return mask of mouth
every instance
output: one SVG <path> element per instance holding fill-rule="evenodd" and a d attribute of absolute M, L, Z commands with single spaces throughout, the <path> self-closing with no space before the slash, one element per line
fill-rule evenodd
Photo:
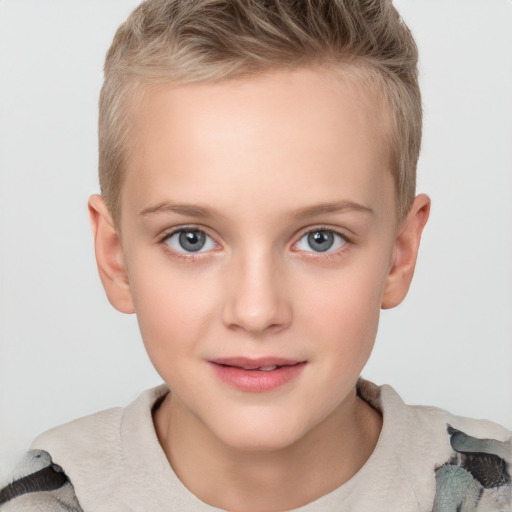
<path fill-rule="evenodd" d="M 293 366 L 306 362 L 304 361 L 283 358 L 269 357 L 253 359 L 242 357 L 238 357 L 234 358 L 224 358 L 211 360 L 210 362 L 221 366 L 238 368 L 243 370 L 252 371 L 272 371 L 287 366 Z"/>
<path fill-rule="evenodd" d="M 242 391 L 259 393 L 273 390 L 285 385 L 299 376 L 307 363 L 306 361 L 269 357 L 265 358 L 253 359 L 241 357 L 242 358 L 226 358 L 211 360 L 209 361 L 216 375 L 223 383 Z"/>

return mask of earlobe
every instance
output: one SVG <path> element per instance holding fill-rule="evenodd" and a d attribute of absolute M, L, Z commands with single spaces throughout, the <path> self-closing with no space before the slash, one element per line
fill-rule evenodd
<path fill-rule="evenodd" d="M 430 198 L 424 194 L 416 196 L 406 218 L 402 223 L 395 241 L 393 260 L 386 282 L 381 305 L 382 309 L 387 309 L 392 308 L 400 304 L 404 299 L 407 294 L 414 273 L 422 232 L 428 219 L 430 210 Z"/>
<path fill-rule="evenodd" d="M 88 206 L 95 247 L 95 253 L 99 275 L 109 301 L 113 307 L 126 314 L 134 313 L 134 308 L 129 281 L 125 266 L 121 242 L 108 208 L 100 195 L 95 194 L 88 200 Z"/>

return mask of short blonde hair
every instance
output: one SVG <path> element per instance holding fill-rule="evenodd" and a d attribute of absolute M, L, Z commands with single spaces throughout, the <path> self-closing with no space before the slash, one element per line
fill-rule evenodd
<path fill-rule="evenodd" d="M 306 66 L 319 65 L 360 69 L 377 86 L 391 114 L 389 134 L 392 172 L 395 176 L 398 219 L 404 218 L 415 195 L 416 169 L 421 144 L 422 112 L 417 67 L 417 47 L 410 32 L 389 0 L 147 0 L 137 7 L 118 29 L 107 55 L 105 65 L 105 78 L 100 97 L 99 112 L 99 175 L 102 194 L 115 221 L 120 218 L 120 192 L 128 159 L 127 140 L 130 132 L 127 105 L 142 84 L 178 84 L 219 81 L 277 68 L 292 69 Z"/>

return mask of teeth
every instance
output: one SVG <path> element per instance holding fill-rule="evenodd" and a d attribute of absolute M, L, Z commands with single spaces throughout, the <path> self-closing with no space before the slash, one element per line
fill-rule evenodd
<path fill-rule="evenodd" d="M 277 366 L 275 365 L 273 366 L 269 366 L 257 368 L 261 371 L 271 371 L 277 369 Z"/>

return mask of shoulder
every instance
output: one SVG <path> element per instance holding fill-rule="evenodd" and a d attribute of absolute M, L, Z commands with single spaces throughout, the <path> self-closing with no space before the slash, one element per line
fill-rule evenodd
<path fill-rule="evenodd" d="M 108 458 L 109 464 L 114 464 L 123 455 L 122 439 L 124 431 L 128 428 L 139 429 L 143 427 L 152 427 L 151 410 L 155 403 L 169 391 L 164 385 L 144 391 L 137 399 L 126 407 L 117 407 L 101 411 L 53 428 L 39 435 L 33 442 L 31 448 L 43 450 L 49 452 L 56 463 L 66 468 L 64 461 L 72 460 L 76 464 L 102 463 L 102 458 Z"/>
<path fill-rule="evenodd" d="M 152 421 L 152 409 L 169 391 L 164 385 L 144 392 L 133 402 L 126 407 L 118 407 L 106 410 L 78 419 L 45 432 L 35 439 L 30 448 L 50 453 L 53 463 L 63 468 L 76 493 L 78 501 L 85 510 L 117 510 L 127 499 L 128 494 L 132 491 L 129 484 L 140 471 L 139 465 L 140 457 L 146 454 L 150 445 L 154 451 L 161 451 Z"/>
<path fill-rule="evenodd" d="M 455 415 L 438 407 L 406 404 L 394 389 L 388 385 L 378 386 L 368 381 L 360 379 L 357 386 L 358 394 L 383 415 L 385 425 L 396 437 L 400 436 L 400 440 L 409 439 L 418 441 L 422 439 L 424 445 L 431 450 L 437 447 L 446 447 L 452 450 L 457 443 L 451 441 L 459 437 L 453 435 L 455 431 L 460 431 L 471 437 L 485 439 L 492 439 L 509 449 L 511 438 L 511 431 L 504 427 L 489 420 L 464 417 Z"/>
<path fill-rule="evenodd" d="M 67 476 L 59 466 L 55 465 L 47 452 L 39 450 L 30 450 L 13 472 L 9 481 L 0 490 L 0 511 L 5 512 L 21 512 L 39 510 L 50 510 L 54 512 L 82 512 L 73 488 Z"/>
<path fill-rule="evenodd" d="M 103 452 L 105 447 L 109 447 L 110 457 L 119 445 L 119 431 L 124 409 L 119 407 L 106 410 L 78 419 L 51 429 L 38 436 L 33 442 L 31 448 L 43 450 L 51 453 L 53 458 L 59 465 L 63 465 L 62 455 L 67 454 L 77 460 L 90 454 L 97 454 Z"/>
<path fill-rule="evenodd" d="M 511 482 L 512 452 L 511 431 L 491 421 L 458 416 L 439 408 L 405 404 L 391 386 L 377 386 L 363 382 L 360 391 L 369 397 L 369 402 L 382 412 L 384 419 L 383 434 L 387 444 L 395 451 L 397 461 L 415 492 L 427 503 L 433 499 L 433 511 L 450 510 L 508 510 L 511 504 L 512 486 Z"/>

